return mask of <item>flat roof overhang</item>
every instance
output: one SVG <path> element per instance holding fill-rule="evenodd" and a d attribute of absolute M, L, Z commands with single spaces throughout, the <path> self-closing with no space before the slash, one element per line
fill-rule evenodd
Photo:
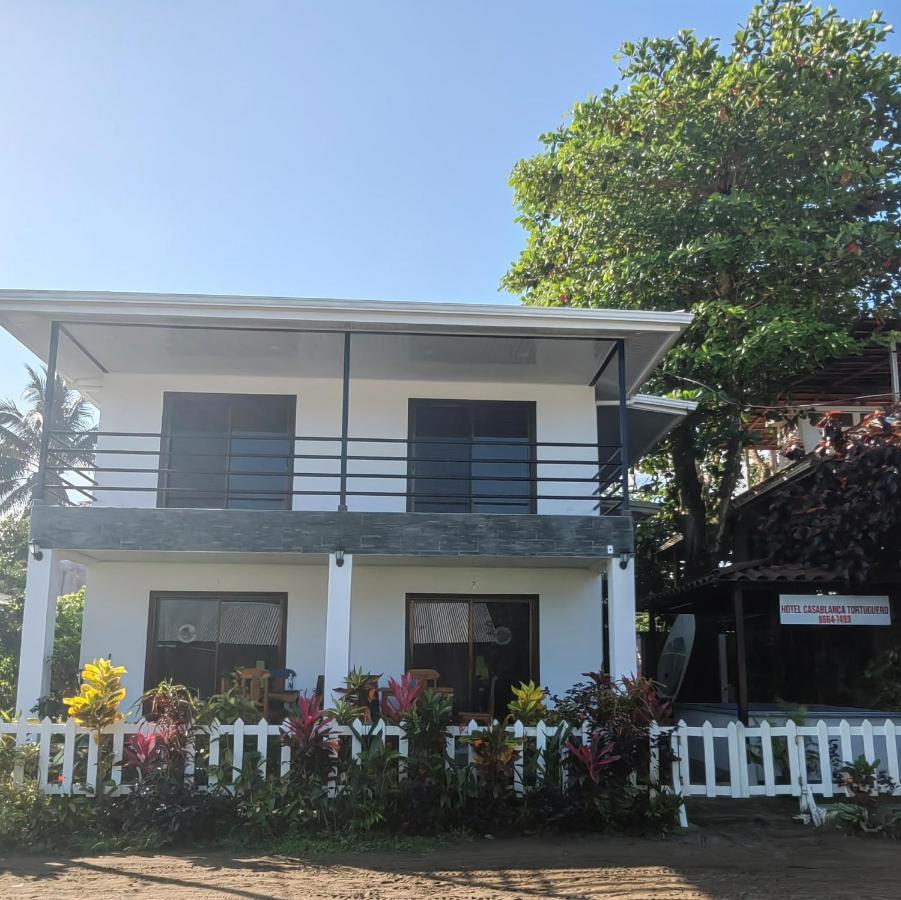
<path fill-rule="evenodd" d="M 43 361 L 47 359 L 51 321 L 62 323 L 58 371 L 69 381 L 87 392 L 102 373 L 219 374 L 258 376 L 341 377 L 344 333 L 352 333 L 351 377 L 378 379 L 594 385 L 599 398 L 617 397 L 617 366 L 610 364 L 617 341 L 624 341 L 627 393 L 634 394 L 692 319 L 690 313 L 405 302 L 161 294 L 0 290 L 0 324 Z"/>

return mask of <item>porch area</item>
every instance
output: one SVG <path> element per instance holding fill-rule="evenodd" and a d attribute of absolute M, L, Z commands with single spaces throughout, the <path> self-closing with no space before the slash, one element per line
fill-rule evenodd
<path fill-rule="evenodd" d="M 80 660 L 108 657 L 129 670 L 124 680 L 130 704 L 146 689 L 169 677 L 207 696 L 220 692 L 237 669 L 260 668 L 270 673 L 274 707 L 303 693 L 323 692 L 326 706 L 352 667 L 379 675 L 379 688 L 411 669 L 435 669 L 440 687 L 452 694 L 455 714 L 474 712 L 503 715 L 513 685 L 532 680 L 562 694 L 586 672 L 608 667 L 616 675 L 633 674 L 636 667 L 631 559 L 623 569 L 618 560 L 543 559 L 528 562 L 480 557 L 384 557 L 340 551 L 313 555 L 193 552 L 95 551 L 89 554 L 46 549 L 30 560 L 18 708 L 26 713 L 46 691 L 53 644 L 57 571 L 62 558 L 76 559 L 88 568 Z"/>

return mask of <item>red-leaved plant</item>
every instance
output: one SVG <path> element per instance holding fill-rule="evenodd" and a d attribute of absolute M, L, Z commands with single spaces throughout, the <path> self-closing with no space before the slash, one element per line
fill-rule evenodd
<path fill-rule="evenodd" d="M 400 724 L 414 708 L 425 687 L 408 674 L 404 674 L 399 681 L 389 677 L 388 684 L 392 693 L 383 697 L 381 703 L 381 713 L 383 717 L 394 724 Z"/>
<path fill-rule="evenodd" d="M 158 771 L 165 765 L 166 757 L 165 737 L 157 733 L 148 733 L 138 732 L 128 737 L 124 747 L 124 760 L 127 766 L 133 766 L 142 779 Z"/>
<path fill-rule="evenodd" d="M 600 782 L 602 776 L 608 767 L 619 761 L 622 757 L 615 753 L 615 745 L 613 741 L 605 741 L 600 734 L 596 733 L 587 745 L 577 746 L 570 741 L 565 744 L 573 759 L 580 763 L 589 779 L 596 785 Z"/>
<path fill-rule="evenodd" d="M 314 776 L 326 779 L 338 752 L 338 741 L 331 737 L 332 718 L 326 715 L 322 709 L 318 696 L 302 694 L 298 697 L 296 714 L 288 717 L 282 723 L 282 741 L 292 748 L 291 778 L 309 778 Z"/>

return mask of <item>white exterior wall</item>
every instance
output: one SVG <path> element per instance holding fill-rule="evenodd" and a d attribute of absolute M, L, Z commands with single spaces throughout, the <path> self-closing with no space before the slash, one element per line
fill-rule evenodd
<path fill-rule="evenodd" d="M 537 594 L 539 598 L 539 662 L 541 683 L 560 693 L 577 680 L 582 672 L 599 669 L 602 661 L 601 576 L 588 570 L 367 565 L 358 557 L 353 566 L 350 663 L 396 678 L 405 668 L 406 593 L 493 594 Z M 143 692 L 150 591 L 242 591 L 283 592 L 288 594 L 287 666 L 298 672 L 298 689 L 313 691 L 318 675 L 324 673 L 327 582 L 327 565 L 218 564 L 166 562 L 94 562 L 88 572 L 81 661 L 111 655 L 114 662 L 127 666 L 128 706 Z"/>
<path fill-rule="evenodd" d="M 86 591 L 81 656 L 81 663 L 97 657 L 111 655 L 114 662 L 127 666 L 128 673 L 124 680 L 130 703 L 143 692 L 148 622 L 151 591 L 239 591 L 280 592 L 288 594 L 286 656 L 287 664 L 297 672 L 299 686 L 314 689 L 317 675 L 323 672 L 327 579 L 327 568 L 323 565 L 202 564 L 171 562 L 96 562 L 89 567 Z"/>
<path fill-rule="evenodd" d="M 407 439 L 408 433 L 408 403 L 411 398 L 435 399 L 535 401 L 537 442 L 598 443 L 593 389 L 586 386 L 447 382 L 356 380 L 350 376 L 349 433 L 351 437 Z M 109 374 L 97 394 L 101 405 L 101 431 L 159 434 L 162 427 L 163 396 L 166 391 L 297 395 L 296 434 L 305 437 L 335 437 L 341 435 L 341 379 L 256 378 L 223 376 L 174 376 Z M 538 451 L 538 477 L 592 478 L 597 473 L 596 452 L 589 448 L 542 447 Z M 100 485 L 133 485 L 151 489 L 144 491 L 98 491 L 98 503 L 111 506 L 155 507 L 157 475 L 153 472 L 145 474 L 97 473 Z M 101 466 L 155 469 L 159 466 L 159 438 L 112 437 L 99 439 L 99 448 L 148 450 L 151 455 L 99 455 L 98 461 Z M 404 491 L 404 479 L 353 479 L 354 473 L 406 473 L 406 462 L 349 462 L 349 490 Z M 295 478 L 295 491 L 323 490 L 338 491 L 338 461 L 296 460 L 296 468 L 334 474 L 334 478 Z M 349 509 L 359 511 L 402 511 L 407 507 L 404 497 L 349 497 Z M 549 514 L 593 514 L 593 500 L 541 500 L 537 512 Z M 589 496 L 596 485 L 589 482 L 540 482 L 539 495 Z M 350 446 L 350 454 L 405 456 L 406 444 L 368 444 L 357 441 Z M 333 510 L 337 508 L 337 497 L 296 495 L 293 504 L 295 509 Z M 339 442 L 297 442 L 295 452 L 337 454 L 341 450 Z M 585 461 L 585 466 L 540 465 L 542 459 Z M 601 443 L 614 443 L 614 439 L 601 437 Z"/>

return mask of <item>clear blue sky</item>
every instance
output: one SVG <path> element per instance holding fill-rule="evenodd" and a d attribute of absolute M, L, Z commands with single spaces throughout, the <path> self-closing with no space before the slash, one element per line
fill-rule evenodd
<path fill-rule="evenodd" d="M 622 41 L 648 34 L 671 35 L 682 27 L 729 38 L 752 4 L 748 1 L 448 0 L 444 2 L 342 2 L 181 0 L 8 1 L 0 5 L 0 103 L 4 133 L 0 146 L 0 287 L 241 293 L 515 303 L 497 291 L 499 279 L 523 245 L 506 179 L 516 160 L 538 150 L 537 135 L 558 125 L 573 103 L 613 82 L 618 75 L 611 58 Z M 24 350 L 3 333 L 0 337 L 0 396 L 17 396 L 21 390 Z M 866 16 L 874 3 L 838 0 L 843 15 Z"/>

